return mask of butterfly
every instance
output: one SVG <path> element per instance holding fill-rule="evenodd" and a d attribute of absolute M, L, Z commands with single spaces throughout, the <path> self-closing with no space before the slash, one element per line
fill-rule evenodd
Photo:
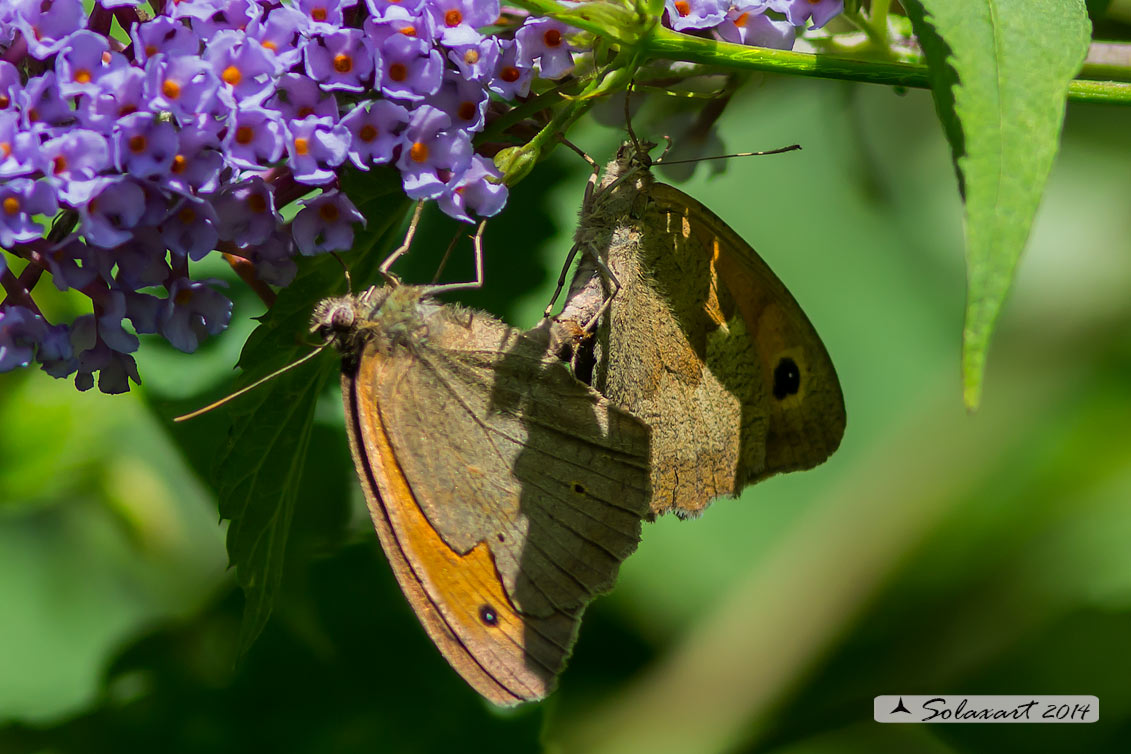
<path fill-rule="evenodd" d="M 342 358 L 341 386 L 350 447 L 376 532 L 402 591 L 433 642 L 456 671 L 481 695 L 502 706 L 546 697 L 570 653 L 585 605 L 613 584 L 621 561 L 635 550 L 650 501 L 649 431 L 646 425 L 570 375 L 569 369 L 549 352 L 549 326 L 522 332 L 483 312 L 438 302 L 433 296 L 444 287 L 397 285 L 373 287 L 360 294 L 322 300 L 313 313 L 310 330 L 338 349 Z"/>
<path fill-rule="evenodd" d="M 575 374 L 652 427 L 652 515 L 673 512 L 683 517 L 697 515 L 718 495 L 737 495 L 745 486 L 777 473 L 817 466 L 837 450 L 847 419 L 840 384 L 826 348 L 793 296 L 748 243 L 708 208 L 676 188 L 653 180 L 647 145 L 624 144 L 605 169 L 596 190 L 587 191 L 575 237 L 575 248 L 583 251 L 562 312 L 557 317 L 556 339 L 564 343 Z"/>

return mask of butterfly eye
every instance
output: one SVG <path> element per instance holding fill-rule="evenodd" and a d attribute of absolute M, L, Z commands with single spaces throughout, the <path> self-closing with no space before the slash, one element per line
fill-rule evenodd
<path fill-rule="evenodd" d="M 780 359 L 774 370 L 774 377 L 773 394 L 776 399 L 781 400 L 798 392 L 800 388 L 801 378 L 800 370 L 793 358 L 785 357 Z"/>
<path fill-rule="evenodd" d="M 485 604 L 480 606 L 479 611 L 479 617 L 483 623 L 489 626 L 494 626 L 498 624 L 498 616 L 494 609 L 490 606 Z"/>
<path fill-rule="evenodd" d="M 355 315 L 352 308 L 344 307 L 339 307 L 332 312 L 330 319 L 330 327 L 334 330 L 340 332 L 349 330 L 353 327 L 355 320 Z"/>

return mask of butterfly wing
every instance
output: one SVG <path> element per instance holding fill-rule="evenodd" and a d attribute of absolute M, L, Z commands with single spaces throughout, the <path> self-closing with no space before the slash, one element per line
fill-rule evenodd
<path fill-rule="evenodd" d="M 568 656 L 585 603 L 612 584 L 620 560 L 634 549 L 648 500 L 647 429 L 571 378 L 559 364 L 549 364 L 515 331 L 484 315 L 467 313 L 456 323 L 444 308 L 429 322 L 427 346 L 387 358 L 372 347 L 363 351 L 355 376 L 343 376 L 343 394 L 352 425 L 351 442 L 375 526 L 400 584 L 434 642 L 457 671 L 484 696 L 502 705 L 545 697 Z M 575 463 L 584 456 L 593 466 Z"/>
<path fill-rule="evenodd" d="M 765 414 L 764 460 L 759 467 L 750 466 L 748 483 L 785 471 L 807 469 L 822 463 L 840 444 L 846 421 L 843 397 L 835 369 L 825 347 L 806 315 L 787 289 L 750 245 L 708 208 L 676 188 L 658 183 L 652 185 L 649 223 L 676 228 L 689 244 L 707 257 L 711 265 L 711 278 L 716 287 L 706 306 L 736 307 L 748 338 L 753 342 L 763 397 L 759 410 Z"/>

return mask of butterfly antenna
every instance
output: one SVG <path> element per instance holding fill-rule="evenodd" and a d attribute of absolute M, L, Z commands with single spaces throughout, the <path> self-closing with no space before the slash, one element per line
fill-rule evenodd
<path fill-rule="evenodd" d="M 326 346 L 322 345 L 302 357 L 261 378 L 253 383 L 222 398 L 204 407 L 173 419 L 174 422 L 181 422 L 189 420 L 209 412 L 237 398 L 271 380 L 317 356 Z"/>
<path fill-rule="evenodd" d="M 646 161 L 647 156 L 632 126 L 630 110 L 630 98 L 635 86 L 635 81 L 630 81 L 626 89 L 624 107 L 624 111 L 627 132 L 637 155 L 642 159 Z"/>
<path fill-rule="evenodd" d="M 349 269 L 345 262 L 337 253 L 331 250 L 330 255 L 334 257 L 339 263 L 342 266 L 347 284 L 347 293 L 351 295 L 353 294 L 352 285 L 352 281 Z"/>
<path fill-rule="evenodd" d="M 483 269 L 483 259 L 482 240 L 487 222 L 484 218 L 479 225 L 473 239 L 476 273 L 475 281 L 460 283 L 453 283 L 429 286 L 427 293 L 431 295 L 442 292 L 448 292 L 458 290 L 476 289 L 481 288 L 484 280 Z"/>
<path fill-rule="evenodd" d="M 765 151 L 737 153 L 685 159 L 666 161 L 658 161 L 654 164 L 672 165 L 698 162 L 710 160 L 725 159 L 740 157 L 773 155 L 788 152 L 802 150 L 802 146 L 797 144 L 784 147 Z"/>
<path fill-rule="evenodd" d="M 396 284 L 400 281 L 388 269 L 410 248 L 421 217 L 424 204 L 424 200 L 418 200 L 410 224 L 401 245 L 386 258 L 379 268 L 380 273 L 389 284 Z"/>
<path fill-rule="evenodd" d="M 432 285 L 436 285 L 450 258 L 452 252 L 460 239 L 461 235 L 458 230 L 453 236 L 444 253 L 431 282 Z"/>

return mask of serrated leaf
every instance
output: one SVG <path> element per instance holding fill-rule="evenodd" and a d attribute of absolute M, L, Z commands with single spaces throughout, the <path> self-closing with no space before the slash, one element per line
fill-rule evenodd
<path fill-rule="evenodd" d="M 904 3 L 928 60 L 936 108 L 950 144 L 965 204 L 967 302 L 963 341 L 964 400 L 970 409 L 979 404 L 987 347 L 1026 241 L 1059 143 L 1068 84 L 1080 69 L 1088 49 L 1091 29 L 1084 0 L 909 0 Z"/>
<path fill-rule="evenodd" d="M 227 444 L 219 453 L 215 474 L 218 489 L 220 517 L 231 520 L 227 542 L 230 563 L 245 594 L 244 618 L 240 638 L 241 653 L 255 641 L 269 618 L 282 579 L 290 525 L 297 503 L 297 492 L 312 431 L 315 404 L 327 382 L 339 370 L 336 354 L 323 353 L 311 361 L 274 378 L 231 404 L 231 426 Z M 299 271 L 294 282 L 281 291 L 274 305 L 248 339 L 238 362 L 245 369 L 237 383 L 244 386 L 303 356 L 312 350 L 308 326 L 311 310 L 319 299 L 345 291 L 344 270 L 335 258 L 325 255 L 298 259 Z M 349 185 L 361 179 L 354 177 L 345 180 L 347 192 L 353 198 L 368 222 L 346 259 L 356 285 L 372 281 L 387 249 L 400 238 L 397 232 L 410 204 L 401 192 L 399 178 L 393 170 L 364 175 L 365 184 L 351 194 Z"/>

